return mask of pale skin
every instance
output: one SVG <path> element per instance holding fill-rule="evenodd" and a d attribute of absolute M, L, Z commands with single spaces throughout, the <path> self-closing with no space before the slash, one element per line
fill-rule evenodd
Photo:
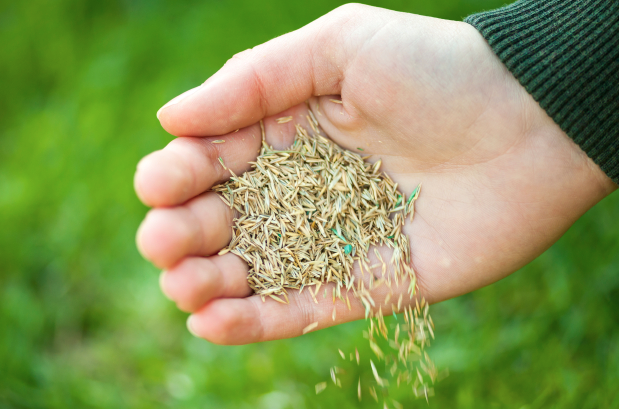
<path fill-rule="evenodd" d="M 284 149 L 294 138 L 294 122 L 306 126 L 307 102 L 322 128 L 339 146 L 383 160 L 383 168 L 407 195 L 423 181 L 414 220 L 404 227 L 411 240 L 412 263 L 419 281 L 419 295 L 434 303 L 460 295 L 498 281 L 533 260 L 555 242 L 585 212 L 617 188 L 595 163 L 554 123 L 496 57 L 481 35 L 471 25 L 357 5 L 342 6 L 303 28 L 236 55 L 202 85 L 170 102 L 157 113 L 164 130 L 180 138 L 140 161 L 135 177 L 135 188 L 140 199 L 151 208 L 136 236 L 140 253 L 163 271 L 160 281 L 163 292 L 183 310 L 192 313 L 187 325 L 195 335 L 219 344 L 242 344 L 299 336 L 307 325 L 318 321 L 317 329 L 362 318 L 365 309 L 354 301 L 351 311 L 339 301 L 335 322 L 332 318 L 333 300 L 319 296 L 316 305 L 308 293 L 289 292 L 290 306 L 253 295 L 246 282 L 248 266 L 233 254 L 216 255 L 230 241 L 233 213 L 208 189 L 231 176 L 219 165 L 218 156 L 237 174 L 248 170 L 260 147 L 260 119 L 264 118 L 268 144 Z M 276 119 L 291 114 L 295 120 L 277 125 Z M 376 300 L 384 299 L 387 289 L 376 290 Z M 227 142 L 213 145 L 220 138 Z"/>

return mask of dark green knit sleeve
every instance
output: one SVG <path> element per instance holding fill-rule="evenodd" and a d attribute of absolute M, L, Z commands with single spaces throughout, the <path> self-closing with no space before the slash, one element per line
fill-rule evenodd
<path fill-rule="evenodd" d="M 601 168 L 606 174 L 619 184 L 619 0 L 522 0 L 501 9 L 477 14 L 468 17 L 464 20 L 475 27 L 483 35 L 497 55 L 518 80 L 548 114 Z"/>

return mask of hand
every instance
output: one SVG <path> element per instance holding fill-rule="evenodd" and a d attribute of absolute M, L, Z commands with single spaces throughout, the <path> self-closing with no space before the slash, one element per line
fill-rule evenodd
<path fill-rule="evenodd" d="M 338 304 L 336 321 L 331 321 L 332 301 L 321 297 L 316 305 L 307 293 L 290 292 L 290 306 L 252 296 L 246 281 L 247 265 L 234 255 L 214 255 L 231 240 L 232 213 L 208 188 L 230 177 L 217 160 L 219 156 L 237 174 L 249 169 L 248 162 L 255 159 L 260 146 L 260 130 L 257 121 L 264 117 L 268 143 L 282 149 L 293 141 L 295 122 L 305 124 L 306 99 L 324 131 L 339 145 L 383 160 L 383 168 L 407 195 L 423 181 L 414 221 L 406 226 L 421 295 L 433 303 L 463 294 L 503 278 L 534 259 L 559 238 L 582 214 L 617 187 L 557 126 L 503 66 L 478 32 L 470 25 L 357 5 L 346 5 L 296 31 L 234 56 L 225 66 L 203 84 L 172 101 L 157 114 L 164 129 L 180 138 L 140 161 L 135 178 L 136 192 L 143 202 L 156 208 L 149 212 L 138 233 L 137 244 L 146 258 L 165 270 L 161 277 L 162 290 L 183 310 L 193 312 L 189 326 L 194 333 L 216 343 L 241 344 L 301 335 L 303 327 L 318 320 L 320 328 L 364 317 L 360 302 L 350 310 Z M 275 117 L 294 116 L 294 123 L 276 124 Z M 385 296 L 385 288 L 376 292 L 377 301 Z M 213 139 L 223 139 L 227 142 L 213 145 Z"/>

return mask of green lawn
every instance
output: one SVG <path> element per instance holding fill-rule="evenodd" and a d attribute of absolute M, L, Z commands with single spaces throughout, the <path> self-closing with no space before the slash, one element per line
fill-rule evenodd
<path fill-rule="evenodd" d="M 235 53 L 306 24 L 341 3 L 326 1 L 192 1 L 134 0 L 119 1 L 33 0 L 0 3 L 0 306 L 0 408 L 321 408 L 378 407 L 367 398 L 358 405 L 354 388 L 341 390 L 331 387 L 316 397 L 313 385 L 328 378 L 329 368 L 338 358 L 337 347 L 347 351 L 367 344 L 360 334 L 365 324 L 359 321 L 294 339 L 239 347 L 219 347 L 193 337 L 185 331 L 185 317 L 158 292 L 158 272 L 140 257 L 134 245 L 134 233 L 146 210 L 135 197 L 131 183 L 135 165 L 142 156 L 165 145 L 172 138 L 160 128 L 154 112 L 171 97 L 204 81 Z M 437 340 L 431 351 L 440 368 L 449 368 L 450 375 L 438 384 L 430 408 L 619 408 L 619 196 L 616 192 L 584 216 L 556 245 L 524 269 L 494 285 L 434 307 Z M 374 1 L 377 6 L 458 20 L 474 11 L 500 6 L 503 1 L 488 0 Z M 411 399 L 406 389 L 393 394 L 406 407 L 427 407 L 425 401 Z M 368 366 L 361 375 L 372 377 Z"/>

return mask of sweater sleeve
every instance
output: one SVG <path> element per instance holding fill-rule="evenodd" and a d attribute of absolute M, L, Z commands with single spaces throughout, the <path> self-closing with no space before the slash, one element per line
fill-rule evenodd
<path fill-rule="evenodd" d="M 619 184 L 619 0 L 521 0 L 506 7 L 469 16 L 464 20 L 475 27 L 484 37 L 497 55 L 517 79 L 556 123 L 561 127 L 614 182 Z"/>

